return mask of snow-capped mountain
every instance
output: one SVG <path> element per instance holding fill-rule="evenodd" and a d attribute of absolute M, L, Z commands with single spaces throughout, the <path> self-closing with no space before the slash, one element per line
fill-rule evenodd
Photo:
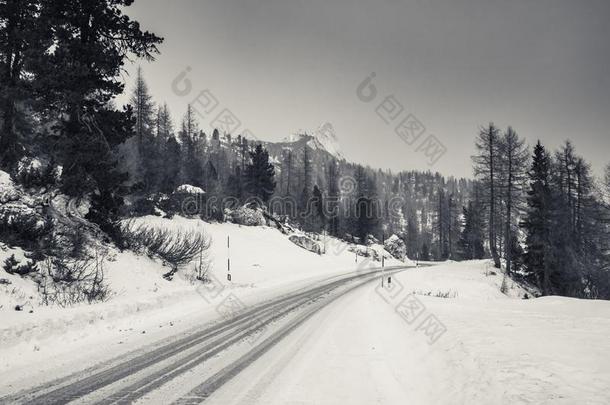
<path fill-rule="evenodd" d="M 313 148 L 321 148 L 325 150 L 337 158 L 341 160 L 345 159 L 342 152 L 339 141 L 333 126 L 331 123 L 326 122 L 319 127 L 313 134 L 313 139 L 308 142 L 308 145 Z"/>
<path fill-rule="evenodd" d="M 313 133 L 301 130 L 294 134 L 287 136 L 282 143 L 297 143 L 305 140 L 308 147 L 314 150 L 324 150 L 334 157 L 340 160 L 346 160 L 342 152 L 339 141 L 332 124 L 327 122 L 318 127 Z"/>

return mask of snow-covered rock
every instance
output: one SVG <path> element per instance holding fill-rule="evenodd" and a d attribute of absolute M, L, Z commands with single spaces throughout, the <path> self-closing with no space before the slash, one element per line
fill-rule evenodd
<path fill-rule="evenodd" d="M 298 246 L 309 251 L 317 254 L 321 254 L 322 248 L 320 244 L 312 239 L 304 235 L 294 234 L 289 236 L 289 240 Z"/>
<path fill-rule="evenodd" d="M 375 244 L 379 244 L 379 240 L 372 235 L 370 234 L 368 235 L 367 235 L 365 239 L 365 243 L 367 246 L 371 246 Z"/>
<path fill-rule="evenodd" d="M 20 195 L 15 186 L 13 181 L 11 179 L 9 174 L 3 171 L 0 171 L 0 204 L 4 204 L 18 200 Z"/>
<path fill-rule="evenodd" d="M 245 206 L 242 206 L 234 210 L 226 209 L 225 212 L 225 216 L 228 221 L 236 224 L 250 226 L 263 226 L 267 224 L 261 209 L 256 209 Z"/>
<path fill-rule="evenodd" d="M 45 199 L 45 195 L 29 195 L 25 193 L 14 183 L 6 172 L 0 171 L 0 226 L 11 233 L 33 236 L 45 229 L 47 221 L 43 214 L 43 208 Z"/>
<path fill-rule="evenodd" d="M 201 194 L 205 194 L 205 192 L 202 188 L 187 184 L 183 184 L 176 188 L 175 193 L 190 194 L 200 195 Z"/>

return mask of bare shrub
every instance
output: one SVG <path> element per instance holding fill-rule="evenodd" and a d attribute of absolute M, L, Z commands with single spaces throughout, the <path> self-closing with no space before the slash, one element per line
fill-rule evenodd
<path fill-rule="evenodd" d="M 429 296 L 439 298 L 457 298 L 458 294 L 456 291 L 450 291 L 452 290 L 444 291 L 436 291 L 438 292 L 426 291 L 417 290 L 412 292 L 414 295 Z"/>
<path fill-rule="evenodd" d="M 91 303 L 108 300 L 110 294 L 110 290 L 105 280 L 104 272 L 105 252 L 101 253 L 96 251 L 94 257 L 86 257 L 81 259 L 67 258 L 49 258 L 45 260 L 43 267 L 43 277 L 39 283 L 39 291 L 41 295 L 42 305 L 56 305 L 65 307 L 84 302 Z"/>
<path fill-rule="evenodd" d="M 209 274 L 211 264 L 205 251 L 202 249 L 198 258 L 195 258 L 196 262 L 185 275 L 186 280 L 192 284 L 203 283 L 207 283 L 211 281 Z"/>
<path fill-rule="evenodd" d="M 507 294 L 509 287 L 508 289 L 507 276 L 508 275 L 504 274 L 501 286 L 500 285 L 500 289 L 501 293 L 506 294 Z"/>
<path fill-rule="evenodd" d="M 145 253 L 152 257 L 157 256 L 172 268 L 168 273 L 164 274 L 164 278 L 171 280 L 179 268 L 189 263 L 198 256 L 203 260 L 205 255 L 211 244 L 210 238 L 202 232 L 194 231 L 173 231 L 166 228 L 155 227 L 144 224 L 137 225 L 132 221 L 128 221 L 122 227 L 121 231 L 124 239 L 129 247 L 135 251 Z"/>

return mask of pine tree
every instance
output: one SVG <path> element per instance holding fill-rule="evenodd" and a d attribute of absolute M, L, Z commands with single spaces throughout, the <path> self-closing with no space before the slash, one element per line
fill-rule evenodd
<path fill-rule="evenodd" d="M 454 246 L 459 238 L 460 231 L 459 227 L 460 225 L 458 215 L 456 211 L 456 197 L 454 193 L 452 193 L 448 196 L 447 207 L 447 235 L 448 257 L 450 259 L 454 259 L 455 251 L 455 246 Z"/>
<path fill-rule="evenodd" d="M 512 259 L 510 263 L 510 271 L 514 274 L 518 274 L 522 269 L 524 265 L 524 251 L 522 246 L 517 235 L 515 234 L 511 234 L 511 240 L 509 248 L 511 257 Z"/>
<path fill-rule="evenodd" d="M 300 193 L 298 202 L 302 225 L 304 230 L 309 231 L 313 231 L 313 223 L 311 201 L 312 203 L 312 169 L 309 149 L 306 144 L 303 150 L 302 183 L 302 188 Z"/>
<path fill-rule="evenodd" d="M 241 201 L 243 197 L 243 177 L 240 166 L 236 166 L 233 174 L 228 177 L 226 188 L 226 192 L 228 197 L 234 198 L 239 201 Z"/>
<path fill-rule="evenodd" d="M 566 141 L 559 151 L 556 152 L 555 163 L 554 168 L 556 173 L 554 177 L 555 183 L 558 187 L 558 192 L 561 194 L 566 206 L 568 217 L 568 222 L 572 231 L 575 231 L 576 225 L 576 191 L 577 187 L 576 170 L 577 159 L 573 145 L 570 141 Z"/>
<path fill-rule="evenodd" d="M 424 242 L 422 247 L 421 260 L 425 261 L 429 261 L 430 259 L 430 255 L 428 243 Z"/>
<path fill-rule="evenodd" d="M 551 197 L 552 203 L 550 228 L 552 231 L 549 246 L 549 267 L 552 271 L 549 283 L 554 294 L 573 296 L 583 296 L 583 258 L 579 252 L 577 226 L 577 209 L 578 191 L 577 168 L 578 158 L 571 142 L 567 141 L 556 153 L 552 168 Z"/>
<path fill-rule="evenodd" d="M 527 234 L 525 264 L 545 295 L 554 294 L 591 298 L 610 295 L 610 278 L 607 271 L 608 262 L 603 251 L 604 242 L 607 238 L 607 229 L 600 214 L 602 206 L 593 192 L 593 182 L 589 168 L 585 161 L 576 155 L 570 142 L 566 142 L 556 154 L 556 159 L 549 164 L 549 159 L 541 146 L 537 146 L 534 155 L 534 164 L 532 168 L 527 217 L 523 224 Z"/>
<path fill-rule="evenodd" d="M 497 243 L 496 220 L 498 212 L 497 206 L 498 202 L 498 172 L 500 167 L 499 154 L 500 156 L 499 148 L 500 140 L 499 131 L 492 122 L 485 128 L 481 128 L 475 145 L 478 154 L 473 157 L 475 175 L 485 186 L 484 190 L 487 192 L 487 202 L 486 207 L 488 211 L 487 219 L 488 231 L 488 241 L 495 267 L 500 268 L 500 257 L 498 251 Z"/>
<path fill-rule="evenodd" d="M 89 219 L 114 236 L 114 221 L 122 204 L 123 184 L 128 176 L 118 171 L 114 148 L 133 135 L 134 124 L 132 109 L 116 110 L 111 100 L 125 89 L 119 77 L 126 58 L 130 55 L 152 59 L 162 39 L 151 33 L 141 31 L 139 24 L 124 14 L 124 9 L 132 4 L 132 0 L 57 0 L 43 2 L 41 13 L 42 24 L 51 30 L 53 46 L 48 49 L 32 68 L 32 74 L 40 79 L 36 85 L 41 103 L 45 103 L 49 113 L 61 118 L 54 128 L 60 139 L 58 150 L 62 152 L 62 188 L 65 193 L 76 197 L 89 192 L 93 194 Z"/>
<path fill-rule="evenodd" d="M 529 174 L 529 187 L 527 201 L 528 210 L 525 219 L 522 224 L 526 234 L 526 243 L 525 265 L 528 272 L 534 279 L 544 295 L 552 294 L 550 260 L 549 255 L 551 224 L 551 200 L 552 196 L 550 185 L 550 158 L 544 146 L 538 141 L 534 149 L 532 164 Z"/>
<path fill-rule="evenodd" d="M 312 227 L 314 232 L 319 232 L 325 229 L 326 219 L 324 209 L 324 200 L 323 195 L 318 185 L 314 185 L 312 192 L 311 210 L 312 220 Z"/>
<path fill-rule="evenodd" d="M 179 134 L 181 149 L 182 160 L 181 165 L 181 182 L 185 184 L 189 184 L 197 186 L 202 186 L 204 182 L 204 174 L 203 163 L 201 157 L 197 152 L 200 133 L 198 125 L 192 106 L 189 104 L 182 121 L 181 130 Z"/>
<path fill-rule="evenodd" d="M 164 155 L 164 170 L 160 190 L 167 194 L 171 194 L 179 185 L 182 158 L 180 145 L 174 136 L 170 136 L 165 143 L 163 155 Z"/>
<path fill-rule="evenodd" d="M 213 194 L 217 193 L 220 179 L 219 174 L 217 168 L 212 159 L 209 159 L 205 165 L 203 180 L 203 186 L 208 194 Z"/>
<path fill-rule="evenodd" d="M 334 236 L 339 236 L 339 203 L 340 199 L 339 178 L 339 168 L 337 162 L 332 161 L 329 165 L 328 174 L 328 196 L 329 200 L 328 207 L 330 217 L 329 220 L 329 233 Z"/>
<path fill-rule="evenodd" d="M 484 247 L 484 230 L 481 218 L 483 213 L 478 202 L 475 200 L 469 202 L 468 207 L 463 207 L 464 226 L 458 244 L 460 248 L 462 258 L 467 260 L 480 259 L 484 258 L 485 254 Z"/>
<path fill-rule="evenodd" d="M 517 218 L 522 208 L 523 186 L 526 178 L 528 158 L 528 151 L 524 140 L 520 138 L 512 128 L 509 126 L 502 139 L 500 149 L 502 153 L 501 157 L 502 165 L 502 182 L 501 187 L 503 200 L 505 205 L 505 236 L 504 240 L 505 244 L 504 250 L 507 272 L 512 271 L 512 256 L 513 250 L 511 246 L 513 242 L 515 218 Z"/>
<path fill-rule="evenodd" d="M 604 176 L 604 181 L 603 185 L 605 189 L 606 199 L 607 203 L 610 199 L 610 163 L 605 167 Z"/>
<path fill-rule="evenodd" d="M 140 147 L 152 138 L 154 125 L 154 121 L 153 117 L 154 111 L 154 104 L 147 85 L 144 79 L 141 67 L 138 67 L 136 76 L 136 80 L 130 102 L 133 108 L 136 125 L 134 129 Z"/>
<path fill-rule="evenodd" d="M 355 194 L 356 194 L 355 206 L 353 210 L 354 218 L 354 233 L 364 242 L 368 234 L 375 235 L 379 235 L 379 230 L 380 222 L 377 190 L 374 178 L 368 175 L 364 167 L 357 165 L 354 177 L 356 184 Z"/>
<path fill-rule="evenodd" d="M 261 144 L 258 144 L 254 150 L 250 152 L 250 163 L 247 165 L 245 175 L 245 186 L 249 195 L 257 198 L 264 203 L 268 202 L 275 189 L 275 168 L 269 161 L 269 153 L 263 148 Z"/>
<path fill-rule="evenodd" d="M 157 110 L 156 129 L 156 137 L 160 143 L 167 142 L 168 139 L 173 136 L 174 130 L 171 114 L 166 102 L 162 106 L 158 106 Z"/>
<path fill-rule="evenodd" d="M 32 73 L 37 63 L 44 57 L 46 49 L 50 46 L 52 38 L 48 23 L 44 21 L 40 14 L 44 3 L 40 0 L 5 0 L 0 3 L 0 115 L 2 123 L 0 127 L 0 167 L 11 169 L 22 156 L 25 150 L 23 134 L 19 127 L 19 121 L 24 119 L 25 112 L 35 95 L 35 90 L 44 79 Z"/>
<path fill-rule="evenodd" d="M 418 256 L 419 248 L 419 230 L 417 225 L 417 221 L 415 217 L 415 213 L 411 213 L 413 214 L 408 216 L 407 225 L 407 238 L 406 242 L 407 252 L 408 257 L 414 259 Z"/>
<path fill-rule="evenodd" d="M 150 192 L 154 190 L 160 181 L 160 177 L 159 162 L 160 158 L 155 140 L 155 124 L 154 104 L 146 83 L 144 79 L 141 67 L 138 67 L 135 84 L 131 98 L 130 103 L 133 108 L 135 123 L 134 131 L 136 135 L 138 156 L 136 158 L 138 162 L 139 170 L 145 192 Z"/>

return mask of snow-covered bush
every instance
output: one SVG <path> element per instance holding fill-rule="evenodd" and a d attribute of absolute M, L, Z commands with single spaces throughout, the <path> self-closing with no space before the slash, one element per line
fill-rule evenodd
<path fill-rule="evenodd" d="M 310 238 L 304 235 L 293 234 L 289 236 L 289 240 L 298 246 L 309 251 L 317 254 L 321 254 L 322 250 L 321 245 L 317 242 Z"/>
<path fill-rule="evenodd" d="M 20 203 L 12 203 L 8 204 L 0 204 L 0 239 L 10 243 L 21 245 L 23 243 L 29 244 L 39 239 L 50 231 L 51 225 L 47 218 L 41 215 L 37 210 Z"/>
<path fill-rule="evenodd" d="M 370 258 L 374 260 L 381 260 L 379 255 L 378 255 L 377 251 L 369 247 L 361 245 L 353 245 L 348 247 L 348 251 L 355 253 L 359 256 Z"/>
<path fill-rule="evenodd" d="M 162 202 L 161 209 L 167 212 L 170 217 L 174 214 L 178 214 L 185 217 L 193 217 L 197 216 L 206 217 L 206 205 L 207 203 L 205 191 L 198 187 L 187 184 L 184 184 L 176 188 L 167 201 Z"/>
<path fill-rule="evenodd" d="M 401 261 L 405 259 L 406 255 L 406 245 L 403 240 L 396 235 L 392 235 L 391 237 L 385 240 L 384 247 L 393 257 Z"/>
<path fill-rule="evenodd" d="M 27 262 L 24 264 L 20 264 L 20 262 L 16 259 L 14 253 L 4 261 L 3 268 L 8 274 L 14 274 L 22 276 L 32 273 L 38 272 L 38 267 L 36 263 L 32 261 Z"/>
<path fill-rule="evenodd" d="M 381 261 L 383 256 L 386 260 L 392 257 L 388 252 L 386 252 L 382 246 L 377 244 L 369 246 L 359 245 L 352 245 L 348 247 L 348 251 L 355 253 L 359 256 L 366 257 L 371 259 L 375 261 Z"/>
<path fill-rule="evenodd" d="M 49 193 L 29 193 L 24 191 L 22 187 L 13 182 L 8 173 L 0 171 L 0 240 L 13 245 L 28 247 L 32 247 L 37 244 L 35 243 L 49 233 L 52 227 L 51 219 L 45 214 L 45 206 Z"/>
<path fill-rule="evenodd" d="M 33 187 L 43 187 L 54 186 L 57 182 L 59 178 L 59 169 L 55 167 L 52 163 L 43 164 L 39 159 L 24 157 L 18 164 L 16 175 L 16 178 L 19 183 L 28 188 Z"/>
<path fill-rule="evenodd" d="M 246 206 L 241 206 L 234 210 L 226 209 L 225 214 L 227 221 L 242 225 L 249 226 L 262 226 L 266 225 L 266 221 L 263 213 L 260 208 L 250 208 Z"/>
<path fill-rule="evenodd" d="M 138 198 L 133 201 L 129 209 L 130 216 L 144 216 L 149 215 L 162 216 L 167 208 L 169 200 L 168 196 L 162 193 L 158 193 L 152 195 L 141 198 Z"/>

